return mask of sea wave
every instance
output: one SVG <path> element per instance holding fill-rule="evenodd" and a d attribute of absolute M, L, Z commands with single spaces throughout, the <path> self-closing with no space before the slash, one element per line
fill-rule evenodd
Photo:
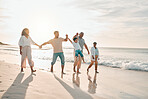
<path fill-rule="evenodd" d="M 124 61 L 102 61 L 98 64 L 105 66 L 116 68 L 119 68 L 129 70 L 145 71 L 147 71 L 148 73 L 148 62 L 133 61 L 126 61 L 128 60 Z"/>

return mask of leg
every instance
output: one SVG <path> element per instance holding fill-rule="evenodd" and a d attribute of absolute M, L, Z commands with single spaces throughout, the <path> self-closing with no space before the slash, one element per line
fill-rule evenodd
<path fill-rule="evenodd" d="M 87 69 L 87 72 L 89 72 L 89 68 L 91 68 L 94 63 L 95 62 L 91 60 L 91 62 Z"/>
<path fill-rule="evenodd" d="M 98 61 L 95 61 L 95 72 L 98 73 L 99 73 L 97 70 L 98 65 Z"/>
<path fill-rule="evenodd" d="M 64 71 L 65 58 L 63 53 L 60 53 L 59 58 L 60 56 L 61 62 L 62 73 L 65 74 Z"/>
<path fill-rule="evenodd" d="M 84 57 L 81 57 L 83 61 L 83 63 L 87 63 L 84 61 Z"/>
<path fill-rule="evenodd" d="M 84 63 L 86 63 L 84 60 L 84 56 L 80 50 L 79 49 L 79 53 Z"/>
<path fill-rule="evenodd" d="M 100 72 L 97 71 L 98 63 L 98 55 L 96 55 L 95 58 L 95 72 L 98 73 Z"/>
<path fill-rule="evenodd" d="M 77 73 L 81 73 L 79 71 L 78 63 L 80 58 L 79 51 L 80 50 L 76 50 L 75 53 L 76 60 L 78 60 L 77 65 L 76 63 L 77 67 Z"/>
<path fill-rule="evenodd" d="M 78 62 L 78 60 L 77 62 L 78 57 L 75 57 L 74 65 L 73 70 L 75 72 L 76 72 L 75 68 Z"/>
<path fill-rule="evenodd" d="M 25 57 L 22 53 L 21 60 L 21 72 L 23 72 L 23 68 L 27 67 L 26 66 L 26 54 Z"/>
<path fill-rule="evenodd" d="M 31 48 L 32 47 L 27 47 L 27 54 L 28 62 L 30 66 L 31 70 L 31 72 L 36 72 L 36 70 L 33 70 L 34 64 L 34 62 L 32 61 Z"/>
<path fill-rule="evenodd" d="M 80 56 L 80 54 L 78 58 L 77 69 L 77 73 L 80 73 L 79 70 L 81 66 L 81 62 L 82 60 Z"/>
<path fill-rule="evenodd" d="M 58 56 L 56 52 L 55 54 L 54 52 L 53 57 L 51 64 L 51 72 L 53 72 L 53 65 L 54 65 L 56 61 Z"/>
<path fill-rule="evenodd" d="M 27 51 L 26 47 L 25 46 L 22 50 L 21 61 L 21 72 L 23 72 L 23 68 L 26 68 L 26 63 Z"/>

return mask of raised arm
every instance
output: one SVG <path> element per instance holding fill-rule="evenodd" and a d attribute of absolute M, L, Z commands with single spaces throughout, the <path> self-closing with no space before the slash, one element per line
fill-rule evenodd
<path fill-rule="evenodd" d="M 68 37 L 68 39 L 72 44 L 72 42 Z"/>
<path fill-rule="evenodd" d="M 75 33 L 77 34 L 73 36 L 73 40 L 76 36 L 77 39 L 80 39 L 78 37 L 78 33 Z"/>
<path fill-rule="evenodd" d="M 68 35 L 66 33 L 66 38 L 63 40 L 66 41 L 68 40 Z"/>

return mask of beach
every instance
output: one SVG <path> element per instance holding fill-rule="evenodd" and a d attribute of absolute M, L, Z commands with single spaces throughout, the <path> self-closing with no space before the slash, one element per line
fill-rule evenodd
<path fill-rule="evenodd" d="M 87 66 L 88 68 L 89 63 L 83 63 L 80 70 L 81 74 L 76 75 L 73 71 L 73 49 L 64 49 L 65 53 L 66 60 L 64 72 L 67 74 L 63 75 L 61 73 L 61 68 L 59 58 L 54 66 L 54 71 L 52 74 L 50 71 L 50 65 L 52 57 L 52 49 L 45 49 L 41 50 L 33 48 L 32 52 L 33 56 L 33 60 L 35 64 L 36 73 L 32 74 L 28 65 L 26 69 L 24 69 L 24 73 L 20 73 L 20 62 L 21 56 L 19 55 L 19 51 L 18 47 L 5 45 L 0 45 L 0 56 L 1 54 L 0 61 L 0 97 L 3 99 L 40 99 L 38 98 L 46 99 L 50 99 L 48 98 L 55 99 L 148 99 L 147 91 L 148 93 L 148 72 L 141 70 L 130 70 L 128 69 L 102 65 L 99 65 L 98 69 L 99 73 L 95 74 L 94 70 L 94 66 L 90 69 L 89 73 L 86 72 Z M 104 61 L 108 61 L 102 59 L 104 55 L 99 58 Z M 89 57 L 84 53 L 86 59 Z M 132 68 L 136 65 L 135 63 Z M 146 66 L 143 68 L 146 69 Z"/>
<path fill-rule="evenodd" d="M 34 0 L 0 0 L 0 99 L 148 99 L 148 44 L 145 42 L 148 42 L 148 2 L 145 0 Z M 81 65 L 76 63 L 80 63 L 80 59 L 76 58 L 80 55 L 83 61 Z M 76 69 L 74 65 L 78 65 Z"/>
<path fill-rule="evenodd" d="M 104 99 L 97 96 L 93 96 L 84 91 L 83 91 L 75 86 L 70 82 L 60 78 L 62 77 L 58 75 L 50 72 L 38 69 L 36 73 L 32 74 L 31 73 L 29 68 L 26 69 L 24 73 L 20 73 L 20 69 L 18 65 L 11 64 L 0 61 L 0 71 L 1 69 L 0 76 L 0 97 L 3 99 L 41 99 L 39 98 L 46 99 L 50 99 L 48 98 L 55 99 L 95 99 Z"/>
<path fill-rule="evenodd" d="M 70 63 L 66 63 L 65 69 L 66 75 L 61 75 L 60 70 L 60 64 L 61 63 L 57 62 L 54 68 L 54 72 L 52 73 L 47 70 L 36 68 L 37 72 L 33 74 L 32 75 L 29 66 L 25 69 L 24 73 L 20 73 L 20 66 L 15 64 L 6 63 L 5 61 L 0 61 L 0 97 L 3 99 L 41 99 L 39 98 L 46 99 L 50 99 L 48 98 L 55 99 L 147 99 L 148 97 L 147 93 L 148 91 L 148 73 L 139 71 L 124 70 L 116 68 L 105 67 L 101 66 L 99 68 L 100 73 L 96 75 L 95 76 L 94 69 L 93 67 L 87 75 L 86 69 L 87 65 L 83 64 L 81 70 L 81 74 L 78 75 L 72 72 L 72 64 Z"/>

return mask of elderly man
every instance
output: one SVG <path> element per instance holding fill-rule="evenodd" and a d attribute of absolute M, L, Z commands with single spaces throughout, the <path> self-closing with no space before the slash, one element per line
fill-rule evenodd
<path fill-rule="evenodd" d="M 47 42 L 43 43 L 40 47 L 41 49 L 43 45 L 50 44 L 52 45 L 54 53 L 53 54 L 53 58 L 51 64 L 51 72 L 53 72 L 53 66 L 55 63 L 57 59 L 58 56 L 61 60 L 61 63 L 62 73 L 65 74 L 64 71 L 65 58 L 64 55 L 63 51 L 62 44 L 63 41 L 67 41 L 68 40 L 68 36 L 67 34 L 65 39 L 60 37 L 59 36 L 59 32 L 57 31 L 54 32 L 55 37 Z"/>
<path fill-rule="evenodd" d="M 90 53 L 88 48 L 86 44 L 84 39 L 83 38 L 84 34 L 85 33 L 81 32 L 78 37 L 79 39 L 79 44 L 82 50 L 81 50 L 83 53 L 83 45 L 85 47 L 89 55 L 89 53 Z M 80 70 L 82 60 L 79 54 L 79 57 L 77 59 L 75 58 L 74 66 L 73 71 L 76 72 L 75 68 L 76 68 L 77 65 L 77 73 L 80 73 L 79 68 Z M 74 35 L 74 37 L 75 37 L 75 36 Z"/>

